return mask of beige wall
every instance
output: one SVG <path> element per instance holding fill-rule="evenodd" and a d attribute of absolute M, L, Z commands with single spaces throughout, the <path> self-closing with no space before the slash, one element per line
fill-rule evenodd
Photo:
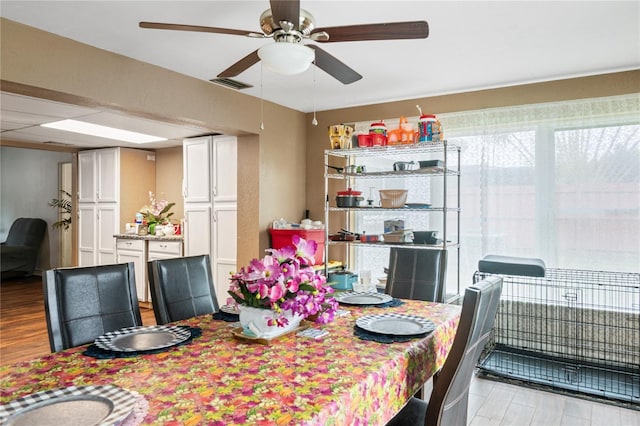
<path fill-rule="evenodd" d="M 135 215 L 143 205 L 149 204 L 148 191 L 155 191 L 156 179 L 156 164 L 153 151 L 122 148 L 120 154 L 120 232 L 125 234 L 126 223 L 135 222 Z"/>
<path fill-rule="evenodd" d="M 184 211 L 182 189 L 183 163 L 182 162 L 182 147 L 169 148 L 156 150 L 155 187 L 154 191 L 158 198 L 163 198 L 170 202 L 174 202 L 177 204 L 170 210 L 175 214 L 170 218 L 175 222 L 179 222 L 184 216 Z"/>

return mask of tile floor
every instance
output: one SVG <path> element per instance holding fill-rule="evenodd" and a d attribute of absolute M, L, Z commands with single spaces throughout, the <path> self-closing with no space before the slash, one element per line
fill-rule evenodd
<path fill-rule="evenodd" d="M 640 411 L 622 408 L 616 406 L 524 387 L 482 378 L 474 377 L 470 389 L 468 422 L 469 426 L 569 426 L 640 426 Z"/>

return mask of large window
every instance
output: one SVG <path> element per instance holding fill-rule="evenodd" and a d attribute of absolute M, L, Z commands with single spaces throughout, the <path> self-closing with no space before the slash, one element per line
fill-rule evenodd
<path fill-rule="evenodd" d="M 477 261 L 487 254 L 496 254 L 542 258 L 548 267 L 558 268 L 636 272 L 640 270 L 640 96 L 635 95 L 610 98 L 529 106 L 443 115 L 448 141 L 462 145 L 462 183 L 461 266 L 463 278 L 477 269 Z"/>
<path fill-rule="evenodd" d="M 460 266 L 461 288 L 469 285 L 479 259 L 488 254 L 542 258 L 548 267 L 558 268 L 634 272 L 640 271 L 640 95 L 625 96 L 475 111 L 439 115 L 448 141 L 462 146 L 461 175 L 461 245 Z M 384 251 L 356 255 L 357 268 L 381 271 L 388 259 Z M 430 225 L 426 223 L 413 225 L 415 230 Z"/>

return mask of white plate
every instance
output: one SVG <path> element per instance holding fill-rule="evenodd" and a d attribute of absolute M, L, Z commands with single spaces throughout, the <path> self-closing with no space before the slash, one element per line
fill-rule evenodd
<path fill-rule="evenodd" d="M 183 342 L 191 337 L 191 332 L 185 328 L 173 326 L 157 325 L 153 326 L 130 327 L 106 333 L 96 339 L 94 343 L 99 347 L 105 350 L 124 352 L 145 351 L 166 348 L 176 345 Z"/>
<path fill-rule="evenodd" d="M 339 303 L 353 305 L 374 305 L 386 303 L 392 301 L 393 297 L 387 294 L 378 293 L 372 292 L 342 292 L 334 294 L 334 297 Z"/>
<path fill-rule="evenodd" d="M 83 426 L 88 425 L 113 425 L 121 422 L 132 412 L 136 403 L 136 397 L 126 390 L 115 386 L 108 385 L 104 386 L 73 386 L 38 392 L 15 400 L 6 404 L 0 405 L 0 423 L 8 426 L 65 425 Z"/>
<path fill-rule="evenodd" d="M 233 305 L 224 305 L 220 307 L 220 311 L 230 314 L 234 314 L 239 315 L 239 311 L 237 307 Z"/>
<path fill-rule="evenodd" d="M 435 330 L 435 325 L 432 321 L 422 317 L 400 314 L 388 313 L 390 314 L 383 314 L 369 315 L 361 317 L 356 320 L 356 325 L 365 330 L 379 334 L 403 336 L 417 335 L 422 334 L 429 333 Z"/>

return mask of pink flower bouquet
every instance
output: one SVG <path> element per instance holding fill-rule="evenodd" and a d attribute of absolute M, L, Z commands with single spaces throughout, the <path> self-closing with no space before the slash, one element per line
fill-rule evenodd
<path fill-rule="evenodd" d="M 317 243 L 311 240 L 307 241 L 295 235 L 292 240 L 293 246 L 277 249 L 268 249 L 269 254 L 260 260 L 254 259 L 250 262 L 249 266 L 232 275 L 229 293 L 235 302 L 240 305 L 271 310 L 282 315 L 276 315 L 269 325 L 286 326 L 288 321 L 283 314 L 286 310 L 304 319 L 312 319 L 318 323 L 327 323 L 332 321 L 338 305 L 335 298 L 327 296 L 334 291 L 331 287 L 326 285 L 326 277 L 313 269 L 314 255 L 317 249 Z"/>

